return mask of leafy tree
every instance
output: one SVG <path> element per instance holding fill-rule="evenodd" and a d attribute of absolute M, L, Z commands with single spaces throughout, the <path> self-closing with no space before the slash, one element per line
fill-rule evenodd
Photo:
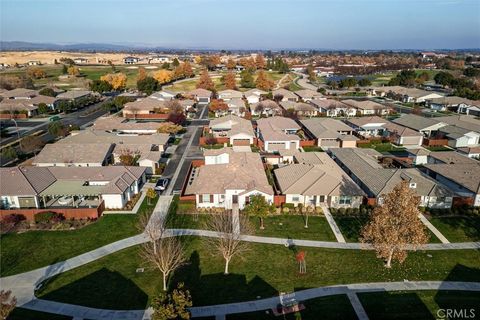
<path fill-rule="evenodd" d="M 416 74 L 414 70 L 402 70 L 402 71 L 389 81 L 389 85 L 392 85 L 411 86 L 415 85 Z"/>
<path fill-rule="evenodd" d="M 137 77 L 137 82 L 143 80 L 147 77 L 147 73 L 145 68 L 143 67 L 139 67 Z"/>
<path fill-rule="evenodd" d="M 264 69 L 266 65 L 265 59 L 263 55 L 264 54 L 257 54 L 255 60 L 255 65 L 257 69 Z"/>
<path fill-rule="evenodd" d="M 182 66 L 184 76 L 188 78 L 192 77 L 194 74 L 190 62 L 187 61 L 183 63 Z"/>
<path fill-rule="evenodd" d="M 62 122 L 60 121 L 55 121 L 50 123 L 49 122 L 48 128 L 49 129 L 47 129 L 50 134 L 56 137 L 62 136 L 62 135 L 66 134 L 66 129 Z"/>
<path fill-rule="evenodd" d="M 57 107 L 61 112 L 67 113 L 73 109 L 73 104 L 71 102 L 64 100 L 62 100 L 58 102 Z"/>
<path fill-rule="evenodd" d="M 186 320 L 190 319 L 190 314 L 188 308 L 192 307 L 192 299 L 189 290 L 184 289 L 184 283 L 178 283 L 177 288 L 173 290 L 173 292 L 169 294 L 161 293 L 158 297 L 153 298 L 152 303 L 152 307 L 153 311 L 152 318 L 154 320 L 185 319 Z"/>
<path fill-rule="evenodd" d="M 0 154 L 2 158 L 9 159 L 16 159 L 18 155 L 17 154 L 16 150 L 12 147 L 10 146 L 3 149 L 2 150 Z"/>
<path fill-rule="evenodd" d="M 274 84 L 267 76 L 265 72 L 262 70 L 261 70 L 258 72 L 257 79 L 255 80 L 256 88 L 266 91 L 270 91 L 273 88 Z"/>
<path fill-rule="evenodd" d="M 32 78 L 37 79 L 46 78 L 47 76 L 46 72 L 42 69 L 38 67 L 33 67 L 35 68 L 29 68 L 27 71 L 27 75 Z"/>
<path fill-rule="evenodd" d="M 369 86 L 372 84 L 371 80 L 367 78 L 362 78 L 358 81 L 358 85 L 362 87 Z"/>
<path fill-rule="evenodd" d="M 386 267 L 390 269 L 392 260 L 397 260 L 401 263 L 407 258 L 407 246 L 411 246 L 414 250 L 428 241 L 428 234 L 425 226 L 419 218 L 420 213 L 418 206 L 420 202 L 420 198 L 413 190 L 409 188 L 408 182 L 404 181 L 398 185 L 389 193 L 382 197 L 382 204 L 376 207 L 373 211 L 369 222 L 362 230 L 361 242 L 372 244 L 379 258 L 386 260 Z"/>
<path fill-rule="evenodd" d="M 225 112 L 229 110 L 228 105 L 221 99 L 212 99 L 212 100 L 209 105 L 209 110 L 215 113 L 221 112 L 219 113 L 221 113 Z"/>
<path fill-rule="evenodd" d="M 33 152 L 35 156 L 36 151 L 43 147 L 44 143 L 40 137 L 38 136 L 34 136 L 30 135 L 23 138 L 20 142 L 20 149 L 23 153 L 28 154 Z"/>
<path fill-rule="evenodd" d="M 173 72 L 169 70 L 163 69 L 160 70 L 154 73 L 153 77 L 157 80 L 160 85 L 168 83 L 172 81 L 173 79 Z"/>
<path fill-rule="evenodd" d="M 241 73 L 241 87 L 248 88 L 255 88 L 255 82 L 252 73 L 246 70 L 243 70 Z"/>
<path fill-rule="evenodd" d="M 260 221 L 260 229 L 264 229 L 264 219 L 266 216 L 275 212 L 275 206 L 270 204 L 266 201 L 264 196 L 257 194 L 259 195 L 254 195 L 250 196 L 250 203 L 244 207 L 244 213 L 250 216 L 254 216 L 259 217 Z"/>
<path fill-rule="evenodd" d="M 113 90 L 113 89 L 112 85 L 108 82 L 104 80 L 93 80 L 90 84 L 89 86 L 92 91 L 100 93 L 109 92 Z"/>
<path fill-rule="evenodd" d="M 39 91 L 40 96 L 41 95 L 46 96 L 55 97 L 56 95 L 55 91 L 51 88 L 47 87 L 43 88 Z"/>
<path fill-rule="evenodd" d="M 215 89 L 215 86 L 207 70 L 208 69 L 204 69 L 201 74 L 199 79 L 196 85 L 196 88 L 201 88 L 212 91 Z"/>
<path fill-rule="evenodd" d="M 138 163 L 137 162 L 141 155 L 139 151 L 133 151 L 127 148 L 123 148 L 125 149 L 120 150 L 119 159 L 121 164 L 125 166 L 134 166 Z"/>
<path fill-rule="evenodd" d="M 232 70 L 235 69 L 236 66 L 236 62 L 231 58 L 230 57 L 227 61 L 226 66 L 228 70 Z"/>
<path fill-rule="evenodd" d="M 181 125 L 186 121 L 186 117 L 184 113 L 182 112 L 171 111 L 168 115 L 167 120 L 169 122 L 173 123 L 177 125 Z"/>
<path fill-rule="evenodd" d="M 49 112 L 50 110 L 50 108 L 44 103 L 39 103 L 38 105 L 38 109 L 39 113 L 44 114 Z"/>
<path fill-rule="evenodd" d="M 100 80 L 108 82 L 111 85 L 114 90 L 121 90 L 125 88 L 126 86 L 127 76 L 123 73 L 116 73 L 112 74 L 108 74 L 101 76 Z"/>
<path fill-rule="evenodd" d="M 424 83 L 425 82 L 430 80 L 430 75 L 426 72 L 425 71 L 421 73 L 417 76 L 416 82 L 420 84 Z"/>
<path fill-rule="evenodd" d="M 180 125 L 178 125 L 171 122 L 165 122 L 161 124 L 157 130 L 158 133 L 165 133 L 172 134 L 176 134 L 182 130 L 184 128 Z"/>
<path fill-rule="evenodd" d="M 451 73 L 447 72 L 441 71 L 434 76 L 434 82 L 443 86 L 451 86 L 454 81 L 454 77 Z"/>
<path fill-rule="evenodd" d="M 68 74 L 68 67 L 64 64 L 63 63 L 62 70 L 62 74 L 64 75 Z"/>
<path fill-rule="evenodd" d="M 351 77 L 347 77 L 347 78 L 342 79 L 339 84 L 341 88 L 348 88 L 348 89 L 357 85 L 357 80 L 355 78 Z"/>
<path fill-rule="evenodd" d="M 233 90 L 237 89 L 236 80 L 235 74 L 233 72 L 229 71 L 224 75 L 222 79 L 224 84 L 227 89 L 231 89 Z"/>
<path fill-rule="evenodd" d="M 137 81 L 137 89 L 140 91 L 149 95 L 158 90 L 159 86 L 158 82 L 155 78 L 148 76 L 145 79 Z"/>
<path fill-rule="evenodd" d="M 179 60 L 176 58 L 174 58 L 172 64 L 174 67 L 178 67 L 180 64 Z"/>
<path fill-rule="evenodd" d="M 317 79 L 314 67 L 310 64 L 309 64 L 306 69 L 307 74 L 310 81 L 311 82 L 313 83 L 316 82 Z"/>
<path fill-rule="evenodd" d="M 463 74 L 468 77 L 480 77 L 480 68 L 469 67 L 464 70 Z"/>
<path fill-rule="evenodd" d="M 71 65 L 73 66 L 68 67 L 67 71 L 69 75 L 74 76 L 79 76 L 80 74 L 79 68 L 75 66 Z"/>

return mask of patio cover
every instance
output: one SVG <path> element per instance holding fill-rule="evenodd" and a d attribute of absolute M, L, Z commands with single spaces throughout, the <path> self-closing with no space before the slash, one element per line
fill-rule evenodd
<path fill-rule="evenodd" d="M 106 186 L 102 185 L 84 185 L 86 181 L 82 181 L 57 181 L 51 185 L 46 189 L 39 194 L 42 196 L 97 196 L 101 194 L 101 190 Z"/>

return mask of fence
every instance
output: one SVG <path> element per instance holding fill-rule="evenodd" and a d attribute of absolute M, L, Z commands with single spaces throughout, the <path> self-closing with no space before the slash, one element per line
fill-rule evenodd
<path fill-rule="evenodd" d="M 448 139 L 432 139 L 424 138 L 423 141 L 423 145 L 426 146 L 443 146 L 448 145 Z"/>
<path fill-rule="evenodd" d="M 29 221 L 34 221 L 34 216 L 39 213 L 44 212 L 50 212 L 61 213 L 67 219 L 78 219 L 93 218 L 97 218 L 101 215 L 104 210 L 104 204 L 103 200 L 98 207 L 94 208 L 59 208 L 27 209 L 4 209 L 0 210 L 0 217 L 2 218 L 11 214 L 19 214 L 24 216 Z"/>
<path fill-rule="evenodd" d="M 0 114 L 0 119 L 26 119 L 28 117 L 27 114 Z"/>
<path fill-rule="evenodd" d="M 128 119 L 147 119 L 164 120 L 168 119 L 169 114 L 138 114 L 124 113 L 124 117 Z"/>

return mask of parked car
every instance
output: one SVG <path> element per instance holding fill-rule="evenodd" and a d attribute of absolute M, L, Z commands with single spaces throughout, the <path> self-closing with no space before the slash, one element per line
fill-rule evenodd
<path fill-rule="evenodd" d="M 164 191 L 167 187 L 170 181 L 170 179 L 168 178 L 162 178 L 158 180 L 154 188 L 154 190 L 159 191 Z"/>

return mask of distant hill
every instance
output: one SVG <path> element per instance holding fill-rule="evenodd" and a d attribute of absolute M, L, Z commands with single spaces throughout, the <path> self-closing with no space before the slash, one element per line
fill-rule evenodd
<path fill-rule="evenodd" d="M 0 51 L 13 51 L 17 50 L 22 51 L 39 50 L 70 51 L 81 51 L 86 52 L 97 51 L 120 51 L 124 52 L 129 51 L 139 51 L 163 49 L 165 48 L 155 48 L 144 46 L 133 46 L 113 44 L 101 43 L 89 43 L 67 44 L 41 43 L 37 43 L 17 41 L 0 41 Z"/>

